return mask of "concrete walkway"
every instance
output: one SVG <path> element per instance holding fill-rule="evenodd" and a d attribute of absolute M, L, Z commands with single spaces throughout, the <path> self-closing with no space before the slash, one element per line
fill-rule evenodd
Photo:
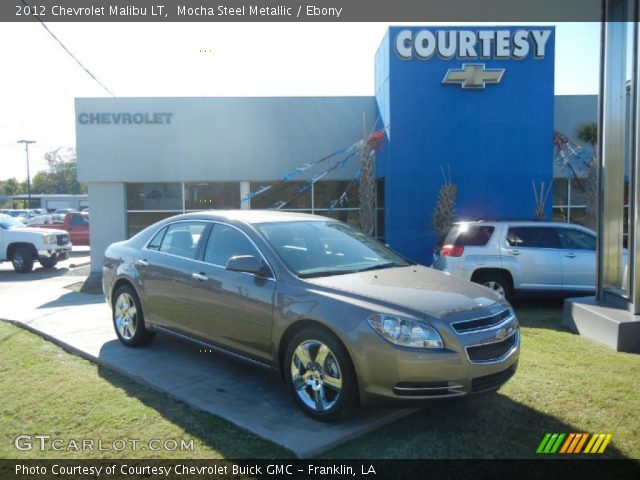
<path fill-rule="evenodd" d="M 199 347 L 161 334 L 147 347 L 136 349 L 124 347 L 117 339 L 112 326 L 110 311 L 102 296 L 76 293 L 64 287 L 84 279 L 62 276 L 18 282 L 1 282 L 0 287 L 0 319 L 16 322 L 73 352 L 111 369 L 122 373 L 197 408 L 219 416 L 259 436 L 291 450 L 298 458 L 312 457 L 415 411 L 410 409 L 384 408 L 363 408 L 344 418 L 339 423 L 329 424 L 313 421 L 296 408 L 285 385 L 275 371 L 258 367 L 222 354 L 201 352 Z"/>

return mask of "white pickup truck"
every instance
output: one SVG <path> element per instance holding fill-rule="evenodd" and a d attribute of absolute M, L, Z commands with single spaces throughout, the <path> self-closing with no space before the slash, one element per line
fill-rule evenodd
<path fill-rule="evenodd" d="M 16 272 L 25 273 L 32 271 L 34 263 L 37 259 L 44 268 L 53 268 L 58 261 L 68 258 L 72 249 L 68 233 L 62 230 L 35 228 L 28 227 L 18 220 L 7 215 L 0 214 L 0 262 L 10 260 Z"/>

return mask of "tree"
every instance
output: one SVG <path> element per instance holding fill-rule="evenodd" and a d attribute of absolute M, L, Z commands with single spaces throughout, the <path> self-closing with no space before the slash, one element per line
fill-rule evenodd
<path fill-rule="evenodd" d="M 88 192 L 86 184 L 78 182 L 77 177 L 77 160 L 75 149 L 66 147 L 59 147 L 46 153 L 45 158 L 48 164 L 49 170 L 46 172 L 39 172 L 33 177 L 32 184 L 32 192 L 46 194 L 80 194 Z"/>
<path fill-rule="evenodd" d="M 26 189 L 24 182 L 20 182 L 15 178 L 11 178 L 0 182 L 0 194 L 8 196 L 19 195 L 25 193 Z"/>
<path fill-rule="evenodd" d="M 592 122 L 588 123 L 584 123 L 578 126 L 576 133 L 577 138 L 595 148 L 597 141 L 597 124 Z"/>

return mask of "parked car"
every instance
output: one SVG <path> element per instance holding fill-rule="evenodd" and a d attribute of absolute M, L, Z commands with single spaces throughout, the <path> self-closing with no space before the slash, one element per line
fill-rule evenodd
<path fill-rule="evenodd" d="M 58 261 L 68 258 L 72 248 L 68 234 L 60 230 L 34 228 L 25 226 L 22 222 L 8 215 L 0 214 L 0 262 L 10 260 L 16 272 L 27 273 L 32 271 L 35 260 L 40 262 L 43 267 L 48 268 L 54 267 Z"/>
<path fill-rule="evenodd" d="M 198 212 L 172 217 L 154 224 L 128 240 L 107 247 L 103 268 L 103 290 L 112 310 L 113 325 L 119 339 L 125 346 L 136 347 L 149 343 L 157 332 L 167 333 L 280 370 L 298 407 L 313 418 L 332 421 L 357 400 L 364 404 L 379 401 L 407 402 L 455 397 L 498 389 L 515 373 L 519 352 L 519 328 L 516 316 L 505 298 L 482 286 L 410 262 L 372 238 L 342 222 L 314 215 L 268 211 L 247 210 Z"/>
<path fill-rule="evenodd" d="M 65 214 L 63 223 L 59 224 L 55 224 L 55 228 L 66 231 L 69 235 L 73 245 L 82 245 L 86 246 L 90 245 L 89 234 L 89 213 L 73 211 Z M 51 224 L 30 224 L 29 226 L 36 228 L 50 228 Z"/>
<path fill-rule="evenodd" d="M 596 233 L 579 225 L 551 222 L 523 221 L 478 221 L 474 222 L 459 222 L 453 225 L 443 242 L 434 252 L 433 267 L 441 271 L 487 286 L 509 300 L 516 293 L 545 292 L 578 292 L 589 293 L 595 291 L 596 261 Z"/>
<path fill-rule="evenodd" d="M 63 209 L 57 209 L 53 212 L 52 216 L 55 223 L 63 223 L 65 218 L 66 213 L 74 212 L 76 210 L 69 208 L 65 208 Z"/>

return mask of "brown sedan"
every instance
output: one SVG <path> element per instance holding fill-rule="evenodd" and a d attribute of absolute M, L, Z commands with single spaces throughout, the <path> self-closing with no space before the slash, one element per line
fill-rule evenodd
<path fill-rule="evenodd" d="M 515 372 L 519 351 L 519 326 L 514 312 L 504 299 L 485 287 L 412 263 L 370 237 L 344 223 L 318 216 L 272 211 L 246 210 L 201 212 L 176 216 L 152 225 L 129 240 L 112 244 L 106 251 L 103 272 L 103 290 L 112 307 L 115 331 L 123 344 L 133 347 L 149 343 L 157 332 L 173 334 L 280 370 L 299 408 L 316 419 L 334 420 L 351 404 L 379 401 L 409 401 L 452 397 L 499 389 Z"/>

